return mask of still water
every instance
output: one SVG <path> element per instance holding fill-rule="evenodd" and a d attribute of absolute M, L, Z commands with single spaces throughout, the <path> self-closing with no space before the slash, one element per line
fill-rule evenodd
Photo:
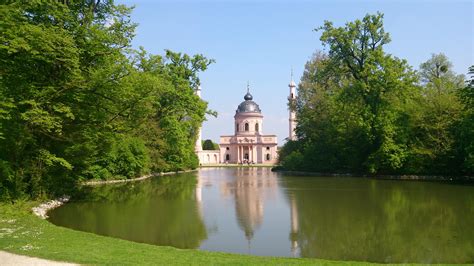
<path fill-rule="evenodd" d="M 420 182 L 377 180 L 363 178 L 303 177 L 290 176 L 271 172 L 269 168 L 216 168 L 202 169 L 197 172 L 152 178 L 141 182 L 85 188 L 82 199 L 65 205 L 51 212 L 49 220 L 54 224 L 93 233 L 157 245 L 269 256 L 312 257 L 325 259 L 382 262 L 466 263 L 474 261 L 474 186 L 429 182 Z"/>

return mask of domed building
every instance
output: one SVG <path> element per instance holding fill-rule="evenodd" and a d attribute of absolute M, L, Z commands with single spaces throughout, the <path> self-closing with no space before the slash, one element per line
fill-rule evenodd
<path fill-rule="evenodd" d="M 249 86 L 247 84 L 247 92 L 244 96 L 244 101 L 238 105 L 234 118 L 234 134 L 221 136 L 218 150 L 202 150 L 201 139 L 201 127 L 199 130 L 195 146 L 195 151 L 201 165 L 218 164 L 239 164 L 243 163 L 260 164 L 273 164 L 277 163 L 277 135 L 263 135 L 263 117 L 262 112 L 259 106 L 253 99 L 253 97 L 249 90 Z M 296 115 L 294 110 L 289 109 L 289 134 L 287 140 L 297 140 L 295 132 L 296 124 Z M 291 81 L 289 85 L 290 93 L 287 100 L 291 103 L 296 100 L 296 85 L 293 79 L 293 73 L 291 73 Z M 201 97 L 201 89 L 199 85 L 195 94 Z"/>
<path fill-rule="evenodd" d="M 234 135 L 226 135 L 220 137 L 220 163 L 230 163 L 234 164 L 239 163 L 274 164 L 277 162 L 277 135 L 263 135 L 263 116 L 259 105 L 255 102 L 247 86 L 247 92 L 244 97 L 244 101 L 238 105 L 234 118 Z"/>

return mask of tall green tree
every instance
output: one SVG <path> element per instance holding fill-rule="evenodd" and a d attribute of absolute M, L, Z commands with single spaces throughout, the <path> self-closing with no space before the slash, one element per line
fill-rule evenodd
<path fill-rule="evenodd" d="M 375 15 L 367 15 L 361 20 L 346 23 L 345 27 L 334 27 L 332 23 L 327 21 L 318 31 L 322 31 L 321 40 L 323 44 L 329 48 L 328 57 L 330 61 L 329 65 L 341 76 L 346 77 L 346 82 L 335 85 L 340 87 L 337 101 L 347 108 L 342 109 L 349 112 L 346 116 L 356 122 L 344 129 L 352 131 L 350 135 L 357 138 L 352 140 L 356 148 L 352 150 L 355 157 L 360 158 L 360 162 L 355 162 L 350 168 L 358 167 L 358 170 L 373 173 L 387 171 L 393 171 L 401 167 L 406 156 L 405 146 L 396 131 L 400 130 L 396 122 L 399 118 L 397 110 L 399 104 L 403 103 L 404 99 L 414 91 L 414 84 L 417 80 L 415 73 L 405 61 L 387 54 L 383 50 L 384 45 L 390 42 L 389 34 L 383 29 L 383 15 L 379 13 Z"/>
<path fill-rule="evenodd" d="M 55 1 L 3 1 L 0 6 L 0 127 L 0 197 L 4 199 L 47 196 L 67 193 L 80 180 L 94 178 L 129 178 L 153 171 L 163 171 L 196 167 L 197 159 L 193 152 L 197 129 L 202 121 L 207 110 L 207 104 L 194 95 L 194 88 L 199 82 L 197 72 L 205 70 L 212 61 L 201 55 L 192 56 L 166 51 L 165 56 L 149 55 L 143 48 L 135 52 L 130 46 L 136 26 L 130 19 L 132 9 L 109 0 Z"/>
<path fill-rule="evenodd" d="M 460 166 L 455 162 L 457 158 L 455 149 L 456 141 L 455 131 L 460 122 L 462 111 L 462 104 L 458 96 L 458 92 L 464 85 L 464 76 L 455 74 L 452 69 L 452 64 L 446 56 L 442 54 L 432 54 L 431 58 L 420 65 L 419 75 L 421 80 L 421 84 L 422 92 L 415 102 L 416 106 L 411 106 L 409 117 L 411 122 L 405 126 L 410 128 L 411 133 L 408 145 L 410 152 L 406 167 L 409 172 L 433 173 L 442 174 L 457 172 Z"/>
<path fill-rule="evenodd" d="M 461 163 L 461 169 L 463 169 L 463 173 L 470 175 L 474 174 L 474 65 L 469 68 L 468 73 L 469 77 L 466 82 L 466 86 L 459 91 L 459 96 L 464 107 L 461 119 L 457 129 L 457 133 L 456 137 L 458 157 Z"/>
<path fill-rule="evenodd" d="M 292 170 L 306 170 L 322 172 L 347 172 L 381 174 L 385 173 L 398 174 L 465 174 L 470 171 L 467 165 L 472 166 L 472 118 L 469 104 L 470 86 L 464 87 L 464 75 L 457 75 L 452 69 L 452 64 L 444 54 L 433 54 L 431 58 L 421 65 L 418 72 L 414 71 L 407 62 L 384 52 L 383 46 L 391 41 L 383 26 L 383 15 L 379 13 L 375 15 L 367 15 L 361 20 L 346 23 L 344 27 L 335 27 L 331 22 L 327 22 L 316 30 L 322 32 L 320 40 L 328 49 L 327 53 L 318 52 L 306 64 L 304 73 L 298 88 L 298 100 L 289 106 L 297 111 L 297 141 L 289 141 L 280 151 L 280 162 L 284 168 Z"/>

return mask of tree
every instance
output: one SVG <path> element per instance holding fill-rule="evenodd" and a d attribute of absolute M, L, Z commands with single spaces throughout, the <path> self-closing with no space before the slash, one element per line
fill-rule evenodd
<path fill-rule="evenodd" d="M 205 150 L 218 150 L 219 148 L 218 144 L 214 143 L 212 140 L 208 139 L 204 140 L 206 141 L 203 141 L 202 145 L 202 149 Z"/>
<path fill-rule="evenodd" d="M 474 65 L 469 68 L 468 75 L 470 76 L 466 82 L 466 86 L 459 91 L 459 96 L 464 106 L 460 122 L 458 126 L 457 134 L 456 136 L 458 157 L 461 163 L 461 168 L 465 174 L 470 174 L 474 173 Z"/>
<path fill-rule="evenodd" d="M 194 94 L 195 85 L 199 82 L 197 73 L 206 69 L 212 61 L 201 55 L 192 56 L 167 51 L 165 56 L 150 55 L 143 49 L 136 51 L 130 47 L 136 25 L 130 21 L 131 8 L 114 4 L 112 0 L 100 1 L 19 1 L 0 4 L 0 75 L 0 174 L 0 198 L 5 199 L 52 196 L 70 192 L 80 180 L 95 178 L 130 178 L 154 171 L 163 171 L 196 167 L 198 163 L 193 150 L 197 131 L 207 111 L 207 104 Z"/>
<path fill-rule="evenodd" d="M 444 92 L 451 91 L 458 89 L 463 86 L 464 80 L 464 76 L 455 74 L 452 69 L 452 64 L 447 57 L 447 56 L 442 53 L 437 54 L 432 54 L 430 59 L 420 65 L 420 70 L 419 74 L 423 85 L 424 85 L 429 89 L 434 89 L 440 94 Z"/>
<path fill-rule="evenodd" d="M 297 111 L 298 122 L 296 130 L 299 140 L 289 142 L 280 150 L 280 163 L 284 168 L 294 170 L 307 170 L 321 172 L 344 172 L 382 174 L 451 174 L 458 175 L 468 173 L 472 168 L 473 140 L 472 121 L 471 86 L 463 87 L 464 76 L 453 73 L 451 61 L 443 54 L 433 54 L 430 59 L 421 65 L 418 73 L 411 68 L 406 61 L 385 53 L 382 47 L 389 42 L 390 38 L 383 28 L 383 14 L 367 15 L 361 20 L 346 23 L 345 27 L 334 27 L 331 22 L 327 22 L 316 31 L 322 31 L 320 40 L 329 49 L 327 54 L 318 52 L 306 63 L 304 73 L 298 88 L 298 98 L 296 104 L 289 106 Z"/>
<path fill-rule="evenodd" d="M 383 15 L 379 13 L 375 15 L 367 15 L 361 20 L 346 23 L 345 27 L 334 27 L 331 22 L 326 21 L 324 25 L 316 30 L 323 31 L 320 39 L 324 45 L 329 47 L 329 58 L 338 70 L 349 77 L 349 82 L 342 88 L 340 97 L 341 101 L 351 106 L 354 114 L 361 123 L 355 129 L 358 135 L 367 137 L 358 139 L 360 147 L 365 147 L 358 154 L 364 162 L 364 168 L 371 173 L 382 171 L 392 171 L 401 167 L 406 156 L 406 152 L 402 140 L 398 140 L 396 120 L 398 119 L 397 104 L 403 101 L 414 89 L 413 84 L 417 81 L 417 77 L 405 61 L 384 53 L 383 46 L 391 41 L 389 35 L 383 28 Z"/>
<path fill-rule="evenodd" d="M 456 75 L 452 70 L 452 64 L 444 54 L 432 54 L 431 58 L 420 65 L 419 75 L 422 82 L 421 87 L 422 91 L 416 102 L 416 106 L 411 106 L 410 113 L 407 115 L 411 121 L 407 126 L 410 130 L 410 136 L 408 144 L 409 154 L 406 167 L 409 172 L 413 171 L 423 173 L 447 174 L 459 171 L 460 167 L 455 154 L 456 139 L 455 132 L 461 118 L 462 104 L 458 96 L 458 91 L 463 87 L 464 75 Z"/>

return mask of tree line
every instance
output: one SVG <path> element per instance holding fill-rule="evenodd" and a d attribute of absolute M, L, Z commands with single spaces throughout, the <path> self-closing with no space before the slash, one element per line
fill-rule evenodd
<path fill-rule="evenodd" d="M 434 54 L 415 71 L 406 60 L 398 58 L 384 51 L 384 46 L 391 41 L 389 33 L 385 32 L 383 25 L 383 14 L 377 13 L 348 23 L 338 28 L 328 21 L 315 30 L 321 32 L 320 42 L 327 48 L 327 52 L 318 52 L 306 63 L 304 73 L 298 88 L 298 99 L 288 105 L 297 112 L 297 141 L 288 141 L 280 151 L 280 164 L 284 169 L 305 171 L 377 174 L 401 174 L 458 175 L 471 175 L 474 171 L 474 66 L 470 67 L 468 77 L 454 73 L 451 62 L 443 53 Z"/>
<path fill-rule="evenodd" d="M 141 48 L 137 50 L 130 48 L 137 25 L 130 20 L 131 8 L 115 4 L 110 0 L 55 1 L 27 0 L 21 1 L 2 1 L 0 11 L 0 112 L 0 200 L 10 200 L 53 196 L 68 192 L 83 180 L 100 179 L 133 178 L 147 173 L 194 168 L 198 166 L 198 160 L 194 153 L 196 133 L 206 114 L 214 114 L 206 108 L 208 104 L 195 95 L 194 90 L 199 83 L 198 72 L 206 70 L 213 61 L 201 55 L 191 56 L 166 50 L 165 55 L 152 55 Z"/>

